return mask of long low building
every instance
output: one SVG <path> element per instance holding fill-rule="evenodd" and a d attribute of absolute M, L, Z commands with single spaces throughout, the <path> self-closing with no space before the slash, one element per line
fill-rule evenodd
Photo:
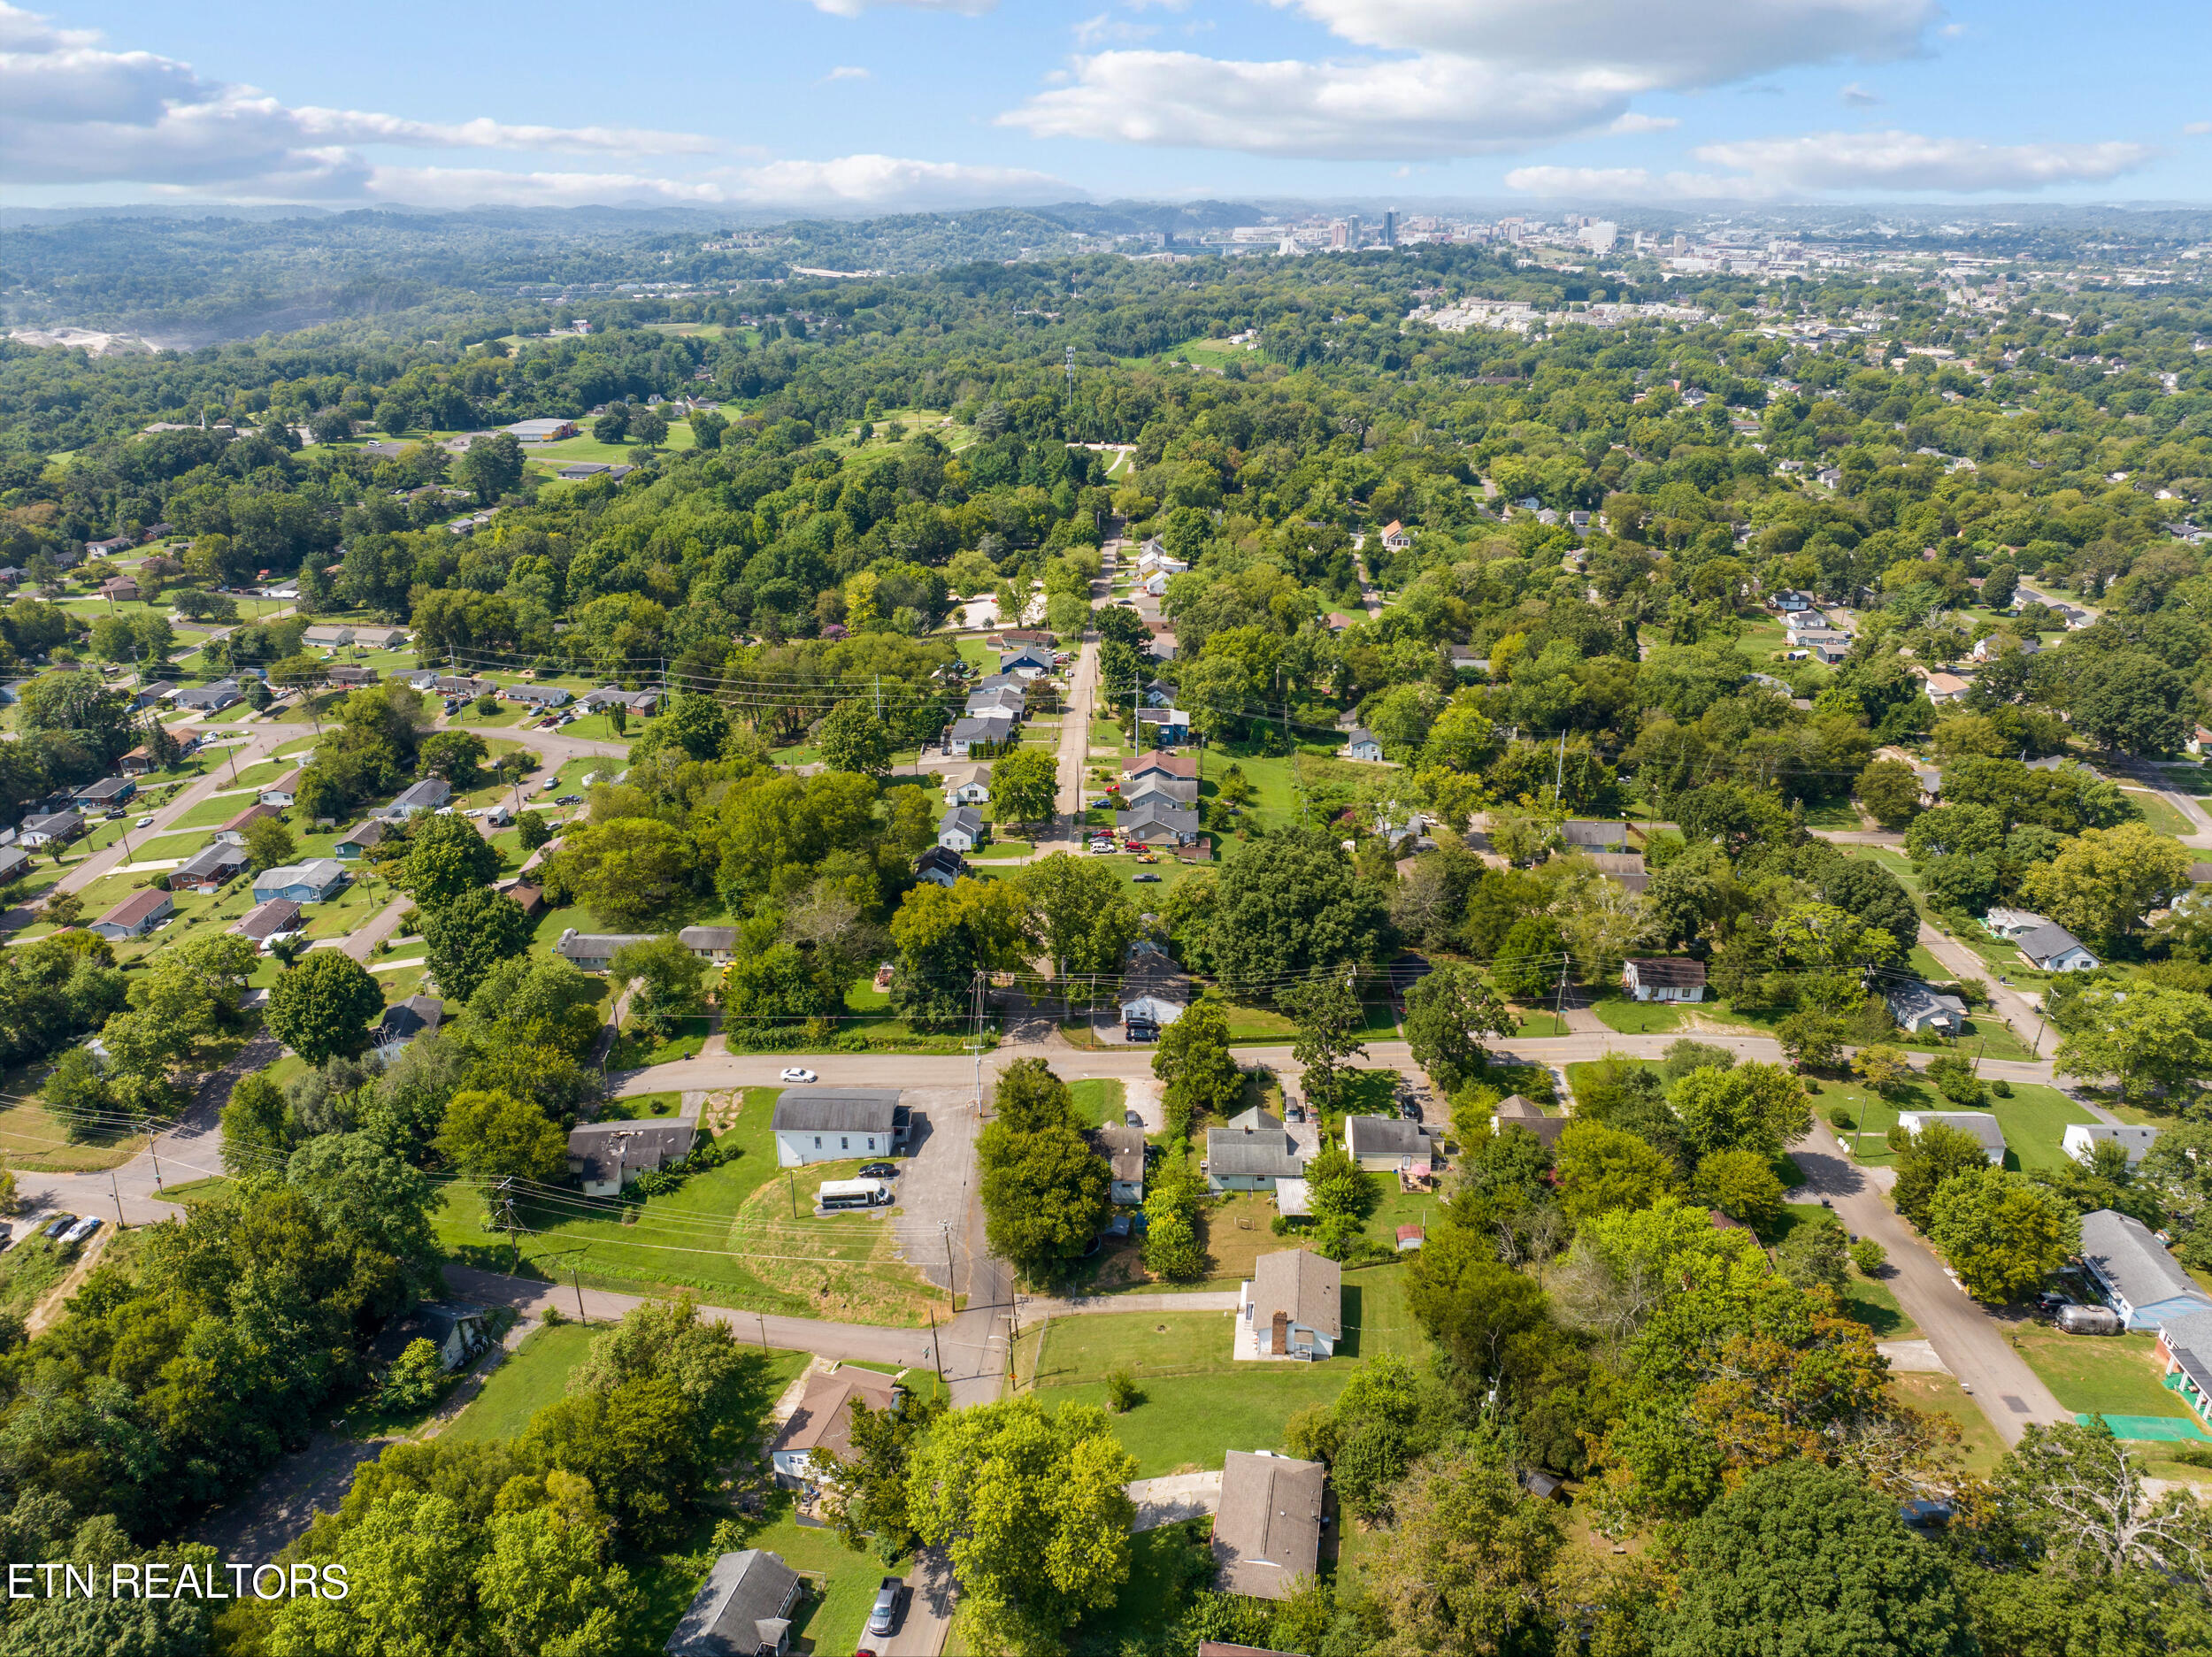
<path fill-rule="evenodd" d="M 808 1085 L 787 1089 L 777 1099 L 771 1124 L 781 1167 L 891 1155 L 902 1135 L 901 1092 L 895 1089 L 828 1088 Z"/>

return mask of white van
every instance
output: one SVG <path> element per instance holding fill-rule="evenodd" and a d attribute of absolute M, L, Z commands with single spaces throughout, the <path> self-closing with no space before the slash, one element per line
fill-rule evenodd
<path fill-rule="evenodd" d="M 894 1195 L 888 1185 L 879 1179 L 826 1180 L 819 1189 L 817 1201 L 818 1209 L 824 1212 L 890 1205 Z"/>

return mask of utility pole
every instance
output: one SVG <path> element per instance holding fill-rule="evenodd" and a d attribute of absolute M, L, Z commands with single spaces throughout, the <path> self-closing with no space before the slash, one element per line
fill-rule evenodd
<path fill-rule="evenodd" d="M 948 1276 L 948 1286 L 949 1302 L 956 1308 L 956 1299 L 954 1257 L 949 1223 L 940 1221 L 940 1229 L 945 1244 Z"/>
<path fill-rule="evenodd" d="M 111 1170 L 111 1190 L 113 1193 L 118 1217 L 118 1227 L 119 1232 L 125 1228 L 125 1221 L 119 1196 L 119 1187 L 116 1176 Z"/>
<path fill-rule="evenodd" d="M 787 1185 L 791 1205 L 793 1217 L 795 1221 L 799 1217 L 795 1197 L 795 1185 L 794 1177 L 790 1170 L 787 1170 Z"/>
<path fill-rule="evenodd" d="M 764 1352 L 770 1349 L 764 1325 L 764 1315 L 757 1310 L 757 1321 L 759 1331 L 761 1347 Z"/>
<path fill-rule="evenodd" d="M 1563 1034 L 1563 997 L 1568 974 L 1568 957 L 1563 954 L 1560 964 L 1560 973 L 1555 1006 L 1555 1026 L 1558 1033 Z"/>
<path fill-rule="evenodd" d="M 580 1264 L 572 1262 L 572 1277 L 578 1301 L 580 1323 L 588 1325 L 588 1320 L 580 1287 Z"/>
<path fill-rule="evenodd" d="M 937 1327 L 934 1323 L 933 1306 L 926 1308 L 929 1316 L 931 1337 L 930 1351 L 933 1368 L 941 1386 L 945 1380 L 941 1351 L 939 1346 Z"/>

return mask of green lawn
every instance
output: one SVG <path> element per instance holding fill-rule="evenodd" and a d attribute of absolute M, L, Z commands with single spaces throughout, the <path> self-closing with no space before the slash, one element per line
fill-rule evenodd
<path fill-rule="evenodd" d="M 2154 1355 L 2155 1337 L 2146 1332 L 2113 1337 L 2072 1336 L 2033 1323 L 2022 1323 L 2015 1331 L 2017 1346 L 2063 1408 L 2076 1413 L 2184 1417 L 2190 1413 L 2161 1382 L 2162 1367 Z"/>
<path fill-rule="evenodd" d="M 770 1124 L 777 1087 L 743 1089 L 735 1124 L 715 1142 L 738 1155 L 718 1168 L 694 1176 L 672 1193 L 626 1202 L 558 1191 L 518 1206 L 520 1259 L 526 1272 L 558 1281 L 580 1268 L 585 1281 L 634 1292 L 641 1286 L 689 1287 L 710 1302 L 794 1315 L 910 1326 L 925 1323 L 929 1301 L 915 1270 L 894 1259 L 889 1224 L 900 1208 L 815 1216 L 812 1194 L 825 1178 L 849 1178 L 865 1156 L 780 1171 Z M 441 1241 L 456 1259 L 488 1269 L 507 1270 L 516 1251 L 506 1237 L 483 1230 L 480 1199 L 472 1188 L 455 1183 L 445 1187 L 433 1220 Z M 722 1102 L 709 1095 L 709 1116 Z"/>
<path fill-rule="evenodd" d="M 464 1440 L 504 1440 L 520 1436 L 538 1410 L 559 1400 L 564 1394 L 569 1375 L 587 1356 L 595 1331 L 573 1323 L 537 1329 L 491 1374 L 480 1392 L 446 1431 L 446 1436 Z"/>
<path fill-rule="evenodd" d="M 1236 1362 L 1230 1355 L 1234 1323 L 1233 1312 L 1107 1314 L 1056 1319 L 1044 1329 L 1041 1354 L 1034 1336 L 1024 1334 L 1023 1379 L 1048 1406 L 1071 1400 L 1105 1405 L 1104 1375 L 1112 1368 L 1127 1365 L 1145 1394 L 1129 1413 L 1112 1418 L 1117 1434 L 1139 1463 L 1137 1477 L 1219 1469 L 1226 1450 L 1281 1449 L 1282 1424 L 1288 1415 L 1310 1404 L 1331 1402 L 1348 1379 L 1356 1361 L 1344 1357 L 1314 1364 Z"/>
<path fill-rule="evenodd" d="M 2158 833 L 2174 837 L 2188 836 L 2195 832 L 2194 825 L 2179 810 L 2158 794 L 2146 789 L 2123 788 L 2124 795 L 2143 813 L 2146 823 Z"/>
<path fill-rule="evenodd" d="M 1238 1045 L 1286 1045 L 1295 1034 L 1294 1023 L 1286 1016 L 1269 1009 L 1232 1003 L 1227 1009 L 1230 1042 Z M 1387 1040 L 1398 1039 L 1394 1012 L 1388 1002 L 1369 1002 L 1363 1006 L 1363 1020 L 1361 1032 L 1367 1039 Z"/>
<path fill-rule="evenodd" d="M 1118 1123 L 1123 1119 L 1125 1084 L 1119 1078 L 1092 1078 L 1070 1083 L 1070 1092 L 1078 1119 L 1086 1127 L 1095 1127 Z"/>
<path fill-rule="evenodd" d="M 1624 1034 L 1670 1033 L 1680 1028 L 1683 1014 L 1678 1003 L 1653 1001 L 1640 1002 L 1620 993 L 1609 993 L 1596 999 L 1593 1009 L 1609 1030 Z"/>
<path fill-rule="evenodd" d="M 65 1278 L 80 1249 L 64 1248 L 46 1238 L 35 1236 L 0 1255 L 0 1310 L 19 1316 L 27 1315 Z"/>
<path fill-rule="evenodd" d="M 2014 1084 L 2012 1098 L 1989 1097 L 1985 1108 L 1996 1117 L 2008 1142 L 2006 1166 L 2017 1170 L 2057 1167 L 2064 1161 L 2062 1139 L 2068 1124 L 2095 1122 L 2093 1115 L 2055 1088 L 2037 1084 Z M 1816 1105 L 1829 1120 L 1847 1149 L 1857 1147 L 1857 1160 L 1869 1164 L 1887 1164 L 1886 1134 L 1901 1110 L 1957 1110 L 1930 1086 L 1916 1085 L 1894 1103 L 1881 1099 L 1857 1085 L 1823 1080 Z M 1838 1112 L 1848 1116 L 1852 1127 L 1843 1127 Z"/>

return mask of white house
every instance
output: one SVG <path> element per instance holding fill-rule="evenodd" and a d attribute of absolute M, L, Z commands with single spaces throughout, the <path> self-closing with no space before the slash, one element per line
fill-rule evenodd
<path fill-rule="evenodd" d="M 451 786 L 443 779 L 430 777 L 417 782 L 398 794 L 381 814 L 389 820 L 403 821 L 420 812 L 439 810 L 451 800 Z"/>
<path fill-rule="evenodd" d="M 2169 1320 L 2212 1309 L 2212 1301 L 2140 1220 L 2106 1208 L 2084 1216 L 2080 1221 L 2081 1262 L 2129 1331 L 2152 1331 Z"/>
<path fill-rule="evenodd" d="M 2001 907 L 1992 907 L 1982 919 L 1986 931 L 2001 939 L 2016 940 L 2051 924 L 2047 917 L 2032 912 Z"/>
<path fill-rule="evenodd" d="M 1915 979 L 1894 982 L 1885 989 L 1885 999 L 1892 1016 L 1901 1029 L 1917 1035 L 1932 1031 L 1955 1035 L 1962 1030 L 1967 1019 L 1967 1009 L 1962 998 L 1936 989 L 1923 981 Z"/>
<path fill-rule="evenodd" d="M 1269 1253 L 1257 1257 L 1254 1277 L 1241 1285 L 1237 1346 L 1258 1358 L 1315 1361 L 1329 1358 L 1342 1333 L 1341 1300 L 1342 1270 L 1340 1263 L 1308 1249 Z"/>
<path fill-rule="evenodd" d="M 1987 1162 L 2001 1166 L 2008 1146 L 1995 1116 L 1986 1111 L 1967 1110 L 1963 1111 L 1907 1111 L 1898 1113 L 1898 1124 L 1916 1135 L 1926 1125 L 1935 1124 L 1968 1133 L 1980 1141 Z"/>
<path fill-rule="evenodd" d="M 1420 1124 L 1395 1116 L 1350 1116 L 1346 1118 L 1344 1138 L 1347 1152 L 1364 1171 L 1391 1173 L 1411 1168 L 1426 1173 L 1433 1167 L 1433 1144 Z"/>
<path fill-rule="evenodd" d="M 2154 1146 L 2162 1131 L 2156 1126 L 2106 1124 L 2069 1124 L 2062 1137 L 2062 1148 L 2070 1157 L 2085 1164 L 2091 1162 L 2095 1145 L 2108 1142 L 2124 1147 L 2131 1165 L 2139 1162 Z"/>
<path fill-rule="evenodd" d="M 942 785 L 946 803 L 949 806 L 976 806 L 989 802 L 991 767 L 986 763 L 949 767 L 942 774 Z"/>
<path fill-rule="evenodd" d="M 1624 988 L 1637 1001 L 1702 1002 L 1709 978 L 1704 963 L 1692 960 L 1667 957 L 1663 958 L 1628 958 L 1623 962 L 1622 980 Z"/>
<path fill-rule="evenodd" d="M 901 1093 L 895 1089 L 826 1088 L 808 1085 L 785 1090 L 778 1098 L 772 1121 L 780 1166 L 796 1167 L 813 1163 L 890 1155 L 898 1134 Z"/>
<path fill-rule="evenodd" d="M 595 973 L 607 971 L 616 953 L 629 945 L 651 941 L 657 934 L 586 934 L 571 928 L 565 930 L 551 951 L 582 971 Z"/>
<path fill-rule="evenodd" d="M 796 1408 L 770 1443 L 770 1459 L 778 1479 L 796 1487 L 815 1483 L 817 1452 L 841 1458 L 851 1455 L 852 1404 L 856 1400 L 872 1411 L 887 1412 L 895 1406 L 902 1390 L 889 1375 L 849 1365 L 840 1365 L 833 1373 L 810 1375 Z"/>
<path fill-rule="evenodd" d="M 981 816 L 974 808 L 964 805 L 951 807 L 942 816 L 938 825 L 937 840 L 939 847 L 963 854 L 972 851 L 984 837 L 984 824 Z"/>

